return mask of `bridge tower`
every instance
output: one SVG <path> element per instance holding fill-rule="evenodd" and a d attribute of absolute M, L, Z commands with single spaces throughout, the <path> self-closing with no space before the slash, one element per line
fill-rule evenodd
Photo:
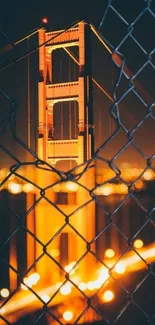
<path fill-rule="evenodd" d="M 89 26 L 83 21 L 74 27 L 66 30 L 47 32 L 43 29 L 39 31 L 39 64 L 40 78 L 38 84 L 38 120 L 39 124 L 38 139 L 38 154 L 39 158 L 46 161 L 55 168 L 58 161 L 66 161 L 75 160 L 78 166 L 91 157 L 93 149 L 92 117 L 91 82 L 89 59 L 90 50 L 88 42 L 90 33 Z M 77 235 L 72 228 L 67 226 L 61 233 L 60 236 L 52 241 L 50 253 L 52 257 L 53 252 L 60 252 L 57 257 L 53 256 L 59 263 L 64 265 L 78 259 L 86 252 L 87 243 Z M 78 125 L 78 137 L 70 139 L 56 139 L 54 133 L 55 128 L 53 114 L 56 103 L 64 102 L 77 101 L 78 105 L 79 118 Z M 78 46 L 79 52 L 79 75 L 77 81 L 61 83 L 53 83 L 53 52 L 57 49 L 62 48 L 74 58 L 69 48 L 74 46 Z M 59 211 L 45 200 L 43 198 L 36 207 L 36 236 L 45 244 L 60 229 L 61 225 L 60 219 L 65 218 Z M 79 232 L 85 238 L 89 241 L 93 239 L 95 235 L 95 203 L 91 202 L 81 209 L 71 217 L 71 223 Z M 78 190 L 73 188 L 71 192 L 66 193 L 66 202 L 61 202 L 60 194 L 51 189 L 49 197 L 51 201 L 55 204 L 67 215 L 91 199 L 89 192 L 79 186 Z M 95 184 L 95 174 L 92 168 L 82 177 L 81 183 L 89 188 L 93 188 Z M 83 277 L 87 277 L 90 264 L 93 270 L 93 259 L 91 254 L 87 254 L 80 267 Z M 47 178 L 39 170 L 38 175 L 38 180 L 43 187 L 47 184 L 56 182 L 55 175 L 51 173 Z M 45 262 L 43 258 L 37 266 L 37 270 L 47 283 L 49 278 L 45 272 Z M 60 280 L 58 273 L 53 267 L 52 274 L 53 282 Z M 42 253 L 42 249 L 40 245 L 36 244 L 36 251 L 37 255 Z M 66 191 L 61 189 L 61 193 Z"/>

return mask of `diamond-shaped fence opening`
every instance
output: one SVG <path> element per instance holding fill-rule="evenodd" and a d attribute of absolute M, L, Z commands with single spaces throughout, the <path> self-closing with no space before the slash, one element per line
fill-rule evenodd
<path fill-rule="evenodd" d="M 77 32 L 81 22 L 58 33 L 49 32 L 47 36 L 59 46 L 59 37 L 63 34 L 63 47 L 54 53 L 53 59 L 58 61 L 54 68 L 54 80 L 52 84 L 49 65 L 54 48 L 39 46 L 41 53 L 46 51 L 48 66 L 45 86 L 45 76 L 40 74 L 39 89 L 43 88 L 53 93 L 47 97 L 45 103 L 39 96 L 39 107 L 44 107 L 45 115 L 40 109 L 39 122 L 44 114 L 48 120 L 40 123 L 38 133 L 36 125 L 37 118 L 35 102 L 30 112 L 32 99 L 29 95 L 21 110 L 21 97 L 16 99 L 16 81 L 8 94 L 16 69 L 29 69 L 31 63 L 31 51 L 13 61 L 8 61 L 6 45 L 10 39 L 0 42 L 3 47 L 0 72 L 5 76 L 5 69 L 10 67 L 11 79 L 4 78 L 4 86 L 0 91 L 1 110 L 0 117 L 0 325 L 10 324 L 53 325 L 84 324 L 155 325 L 155 311 L 154 307 L 155 293 L 155 166 L 154 128 L 155 122 L 154 101 L 155 52 L 154 41 L 155 13 L 154 1 L 148 0 L 131 1 L 109 0 L 100 20 L 99 26 L 95 27 L 90 23 L 86 25 L 91 33 L 92 51 L 86 38 L 86 52 L 92 53 L 91 72 L 79 63 L 81 54 L 77 52 L 77 35 L 75 40 L 76 52 L 70 37 L 70 46 L 66 46 L 65 39 L 68 32 Z M 72 94 L 71 102 L 67 98 L 67 91 L 82 85 L 79 97 L 85 90 L 84 111 L 84 122 L 81 117 L 81 113 L 76 94 Z M 62 82 L 65 90 L 61 95 L 64 101 L 60 102 L 57 93 Z M 93 105 L 93 114 L 88 110 Z M 20 49 L 22 54 L 24 50 L 21 44 Z M 34 94 L 35 90 L 27 88 Z M 63 67 L 63 56 L 66 62 Z M 28 111 L 24 110 L 28 103 Z"/>

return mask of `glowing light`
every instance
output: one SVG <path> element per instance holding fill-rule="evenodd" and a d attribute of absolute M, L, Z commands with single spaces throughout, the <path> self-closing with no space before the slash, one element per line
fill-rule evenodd
<path fill-rule="evenodd" d="M 33 192 L 34 190 L 34 186 L 32 184 L 26 183 L 28 184 L 24 184 L 23 187 L 23 191 L 26 193 Z"/>
<path fill-rule="evenodd" d="M 120 194 L 127 194 L 128 192 L 128 187 L 124 184 L 120 184 L 119 187 L 120 192 L 119 190 Z"/>
<path fill-rule="evenodd" d="M 64 268 L 67 273 L 70 273 L 70 275 L 71 275 L 75 273 L 75 269 L 73 269 L 73 270 L 72 269 L 76 263 L 75 261 L 72 262 L 69 265 L 65 266 L 65 268 Z M 71 270 L 72 270 L 72 271 Z"/>
<path fill-rule="evenodd" d="M 107 303 L 113 300 L 114 298 L 114 293 L 110 290 L 106 290 L 108 291 L 105 291 L 102 298 L 104 301 L 104 302 L 108 302 Z"/>
<path fill-rule="evenodd" d="M 64 320 L 68 321 L 72 320 L 73 316 L 73 312 L 68 310 L 64 312 L 63 315 Z"/>
<path fill-rule="evenodd" d="M 38 299 L 35 295 L 30 292 L 26 295 L 22 295 L 20 292 L 20 296 L 16 299 L 12 299 L 7 303 L 5 312 L 7 315 L 13 313 L 15 313 L 23 309 L 23 312 L 28 310 L 26 309 L 33 305 L 33 309 L 35 312 L 37 305 L 38 307 L 40 306 L 38 300 Z M 123 263 L 129 272 L 131 272 L 141 270 L 146 267 L 145 263 L 143 263 L 138 255 L 133 252 L 132 255 L 126 258 L 123 258 Z M 154 262 L 155 258 L 155 243 L 154 243 L 149 246 L 142 249 L 140 253 L 143 259 L 144 259 L 150 263 Z M 51 285 L 46 288 L 47 292 L 51 297 L 55 292 L 57 286 L 59 288 L 62 283 L 60 282 L 52 286 Z M 40 297 L 43 295 L 42 289 L 41 289 L 37 291 L 37 292 Z M 107 269 L 103 266 L 102 269 L 98 271 L 103 274 L 105 274 L 103 272 Z M 109 276 L 107 271 L 107 273 L 107 279 Z M 2 313 L 1 310 L 3 309 L 0 309 L 0 313 Z"/>
<path fill-rule="evenodd" d="M 66 183 L 66 188 L 69 192 L 70 191 L 76 192 L 78 188 L 78 185 L 75 183 L 70 181 Z"/>
<path fill-rule="evenodd" d="M 138 189 L 142 189 L 144 186 L 144 184 L 142 180 L 138 180 L 135 184 L 135 187 Z"/>
<path fill-rule="evenodd" d="M 138 239 L 136 239 L 133 244 L 135 248 L 139 249 L 143 247 L 144 244 L 142 240 Z"/>
<path fill-rule="evenodd" d="M 144 179 L 147 180 L 151 180 L 152 178 L 152 172 L 153 171 L 149 170 L 145 172 L 143 176 Z"/>
<path fill-rule="evenodd" d="M 40 279 L 40 275 L 36 272 L 32 274 L 28 277 L 28 281 L 31 286 L 38 284 L 37 283 Z"/>
<path fill-rule="evenodd" d="M 10 193 L 11 192 L 13 194 L 17 194 L 21 192 L 22 190 L 22 186 L 19 184 L 12 182 L 11 181 L 8 185 L 8 189 Z"/>
<path fill-rule="evenodd" d="M 50 256 L 57 257 L 61 254 L 60 253 L 59 249 L 52 249 L 50 254 L 52 255 Z"/>
<path fill-rule="evenodd" d="M 29 289 L 23 284 L 22 283 L 20 287 L 22 287 L 20 288 L 26 291 L 27 290 Z"/>
<path fill-rule="evenodd" d="M 84 291 L 88 288 L 87 287 L 86 283 L 82 282 L 81 282 L 78 287 L 80 287 L 78 288 L 82 291 Z"/>
<path fill-rule="evenodd" d="M 66 284 L 60 288 L 60 291 L 62 295 L 69 295 L 71 292 L 71 288 L 69 284 Z"/>
<path fill-rule="evenodd" d="M 114 269 L 118 274 L 123 274 L 124 273 L 126 269 L 124 264 L 121 262 L 120 262 L 117 264 L 116 265 Z"/>
<path fill-rule="evenodd" d="M 100 284 L 101 287 L 103 283 L 106 282 L 106 281 L 109 277 L 108 269 L 107 269 L 104 267 L 102 267 L 100 271 L 99 277 L 97 281 L 98 281 L 98 286 Z"/>
<path fill-rule="evenodd" d="M 5 305 L 4 307 L 1 308 L 0 306 L 0 314 L 3 315 L 5 313 L 6 309 Z"/>
<path fill-rule="evenodd" d="M 0 179 L 2 179 L 6 177 L 7 175 L 8 170 L 6 168 L 2 168 L 1 170 L 0 168 Z"/>
<path fill-rule="evenodd" d="M 6 288 L 2 288 L 4 289 L 1 289 L 0 293 L 3 298 L 7 298 L 8 297 L 10 293 L 8 289 Z"/>
<path fill-rule="evenodd" d="M 90 290 L 94 290 L 95 288 L 95 283 L 93 281 L 89 281 L 87 284 L 87 289 Z"/>
<path fill-rule="evenodd" d="M 50 299 L 50 298 L 47 294 L 43 294 L 45 295 L 41 296 L 41 298 L 46 304 Z"/>
<path fill-rule="evenodd" d="M 24 284 L 25 284 L 30 287 L 32 287 L 31 280 L 30 281 L 29 277 L 25 277 L 23 280 Z"/>
<path fill-rule="evenodd" d="M 49 23 L 48 22 L 48 18 L 47 17 L 43 17 L 42 19 L 42 23 L 45 24 Z"/>
<path fill-rule="evenodd" d="M 115 254 L 114 250 L 110 249 L 107 249 L 105 252 L 105 256 L 108 258 L 113 258 Z"/>
<path fill-rule="evenodd" d="M 106 187 L 102 187 L 101 190 L 102 195 L 107 196 L 109 196 L 112 192 L 112 188 L 109 186 L 104 186 Z"/>

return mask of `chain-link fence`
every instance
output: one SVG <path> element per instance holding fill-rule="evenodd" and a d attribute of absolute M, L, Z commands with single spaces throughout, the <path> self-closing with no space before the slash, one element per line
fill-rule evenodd
<path fill-rule="evenodd" d="M 89 323 L 100 324 L 155 324 L 155 272 L 154 266 L 155 254 L 155 234 L 154 195 L 155 191 L 154 146 L 154 33 L 155 11 L 154 1 L 113 1 L 108 3 L 97 30 L 90 25 L 107 55 L 102 57 L 105 63 L 111 62 L 113 71 L 112 76 L 100 75 L 100 83 L 93 78 L 99 99 L 95 107 L 96 120 L 94 130 L 97 148 L 91 159 L 66 171 L 62 171 L 39 159 L 37 154 L 19 136 L 16 131 L 16 101 L 7 94 L 7 90 L 0 90 L 4 101 L 4 106 L 9 108 L 1 113 L 0 128 L 1 141 L 0 147 L 3 164 L 0 173 L 1 181 L 0 204 L 0 285 L 1 289 L 0 324 L 83 324 Z M 5 71 L 6 66 L 12 66 L 22 59 L 21 57 L 10 63 L 6 63 L 4 54 L 1 69 Z M 110 136 L 106 125 L 107 111 L 110 118 Z M 102 85 L 102 78 L 111 85 L 111 89 Z M 101 53 L 95 49 L 96 62 Z M 28 58 L 35 50 L 25 54 Z"/>

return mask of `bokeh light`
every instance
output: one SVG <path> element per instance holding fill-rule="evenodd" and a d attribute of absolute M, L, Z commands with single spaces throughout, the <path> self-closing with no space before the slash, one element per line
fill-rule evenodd
<path fill-rule="evenodd" d="M 73 316 L 73 312 L 68 310 L 64 312 L 63 315 L 64 320 L 68 321 L 72 320 Z"/>
<path fill-rule="evenodd" d="M 144 244 L 142 240 L 140 239 L 136 239 L 133 244 L 135 248 L 139 249 L 143 247 Z"/>
<path fill-rule="evenodd" d="M 109 248 L 109 250 L 108 248 L 105 252 L 105 256 L 108 258 L 113 258 L 115 254 L 114 250 L 113 250 Z"/>
<path fill-rule="evenodd" d="M 0 294 L 3 298 L 7 298 L 8 297 L 10 293 L 8 289 L 7 288 L 3 288 L 2 290 L 1 288 Z"/>
<path fill-rule="evenodd" d="M 109 302 L 113 300 L 114 298 L 114 293 L 110 290 L 106 290 L 103 295 L 102 298 L 103 301 L 108 303 Z"/>
<path fill-rule="evenodd" d="M 114 269 L 118 274 L 123 274 L 124 273 L 126 269 L 124 264 L 121 262 L 120 262 L 117 264 L 116 265 Z"/>

